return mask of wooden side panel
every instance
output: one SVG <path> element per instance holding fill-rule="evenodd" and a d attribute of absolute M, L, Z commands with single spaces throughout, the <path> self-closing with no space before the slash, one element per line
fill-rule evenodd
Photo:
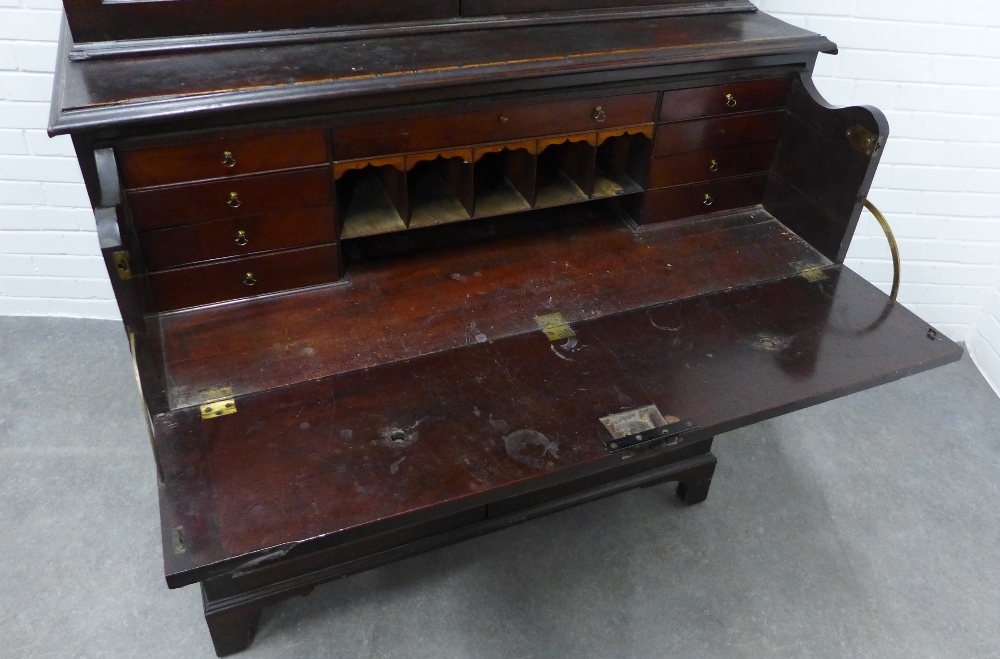
<path fill-rule="evenodd" d="M 823 101 L 808 75 L 804 74 L 795 82 L 790 99 L 788 120 L 778 147 L 764 205 L 772 214 L 834 262 L 843 262 L 862 211 L 861 201 L 868 193 L 889 134 L 888 122 L 879 110 L 869 107 L 834 108 Z M 865 152 L 865 137 L 872 139 L 870 154 Z"/>

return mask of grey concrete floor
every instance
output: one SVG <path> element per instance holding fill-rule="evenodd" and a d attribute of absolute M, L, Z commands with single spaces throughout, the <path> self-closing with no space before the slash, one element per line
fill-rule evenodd
<path fill-rule="evenodd" d="M 317 588 L 314 594 L 266 609 L 256 642 L 242 657 L 613 658 L 702 657 L 1000 657 L 1000 401 L 968 359 L 956 365 L 725 435 L 715 441 L 719 465 L 708 502 L 688 509 L 677 503 L 671 485 L 631 492 Z M 0 657 L 214 657 L 196 587 L 168 591 L 163 580 L 154 470 L 124 336 L 118 323 L 80 320 L 0 318 Z"/>

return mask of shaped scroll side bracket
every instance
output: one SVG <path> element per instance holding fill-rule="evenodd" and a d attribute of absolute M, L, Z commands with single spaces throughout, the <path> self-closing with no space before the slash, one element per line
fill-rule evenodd
<path fill-rule="evenodd" d="M 862 202 L 870 190 L 889 132 L 888 122 L 882 112 L 875 108 L 863 106 L 836 108 L 822 98 L 808 73 L 801 73 L 793 83 L 788 106 L 789 113 L 777 149 L 764 201 L 764 208 L 834 263 L 843 263 L 863 209 Z"/>

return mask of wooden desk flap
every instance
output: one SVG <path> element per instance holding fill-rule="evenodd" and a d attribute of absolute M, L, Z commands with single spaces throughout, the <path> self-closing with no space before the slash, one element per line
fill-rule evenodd
<path fill-rule="evenodd" d="M 414 359 L 236 398 L 237 413 L 203 421 L 198 408 L 185 409 L 153 419 L 166 484 L 160 488 L 167 582 L 175 588 L 250 560 L 266 549 L 296 543 L 296 551 L 427 520 L 426 507 L 444 503 L 435 514 L 457 513 L 521 493 L 527 482 L 552 484 L 621 465 L 624 454 L 607 454 L 600 416 L 654 404 L 665 414 L 694 420 L 700 427 L 691 438 L 706 437 L 890 381 L 959 359 L 961 348 L 930 331 L 927 324 L 842 265 L 813 272 L 599 318 L 571 323 L 575 337 L 553 341 L 537 330 Z"/>

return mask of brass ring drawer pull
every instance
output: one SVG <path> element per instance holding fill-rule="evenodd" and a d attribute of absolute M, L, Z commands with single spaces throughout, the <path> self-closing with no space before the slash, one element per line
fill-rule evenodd
<path fill-rule="evenodd" d="M 231 168 L 235 167 L 236 163 L 235 157 L 231 151 L 224 151 L 223 156 L 222 164 L 227 168 Z"/>
<path fill-rule="evenodd" d="M 257 280 L 254 276 L 252 272 L 247 272 L 243 278 L 243 282 L 247 287 L 252 286 L 256 284 Z"/>
<path fill-rule="evenodd" d="M 499 115 L 499 120 L 501 124 L 505 125 L 509 123 L 509 119 L 508 117 L 504 115 Z"/>
<path fill-rule="evenodd" d="M 234 209 L 241 207 L 241 202 L 238 196 L 237 192 L 230 192 L 229 197 L 227 201 L 227 205 Z"/>
<path fill-rule="evenodd" d="M 597 106 L 594 110 L 592 117 L 599 123 L 606 121 L 607 116 L 602 106 Z"/>
<path fill-rule="evenodd" d="M 710 172 L 714 173 L 719 171 L 720 166 L 718 162 L 719 161 L 717 161 L 713 159 L 710 164 L 709 169 Z"/>
<path fill-rule="evenodd" d="M 240 246 L 245 246 L 249 243 L 249 239 L 246 232 L 243 230 L 238 230 L 234 239 L 235 243 Z"/>
<path fill-rule="evenodd" d="M 713 197 L 709 194 L 705 194 L 703 201 L 703 204 L 708 207 L 713 205 L 715 201 Z"/>
<path fill-rule="evenodd" d="M 731 108 L 736 107 L 737 101 L 735 97 L 731 94 L 726 94 L 726 105 Z"/>

